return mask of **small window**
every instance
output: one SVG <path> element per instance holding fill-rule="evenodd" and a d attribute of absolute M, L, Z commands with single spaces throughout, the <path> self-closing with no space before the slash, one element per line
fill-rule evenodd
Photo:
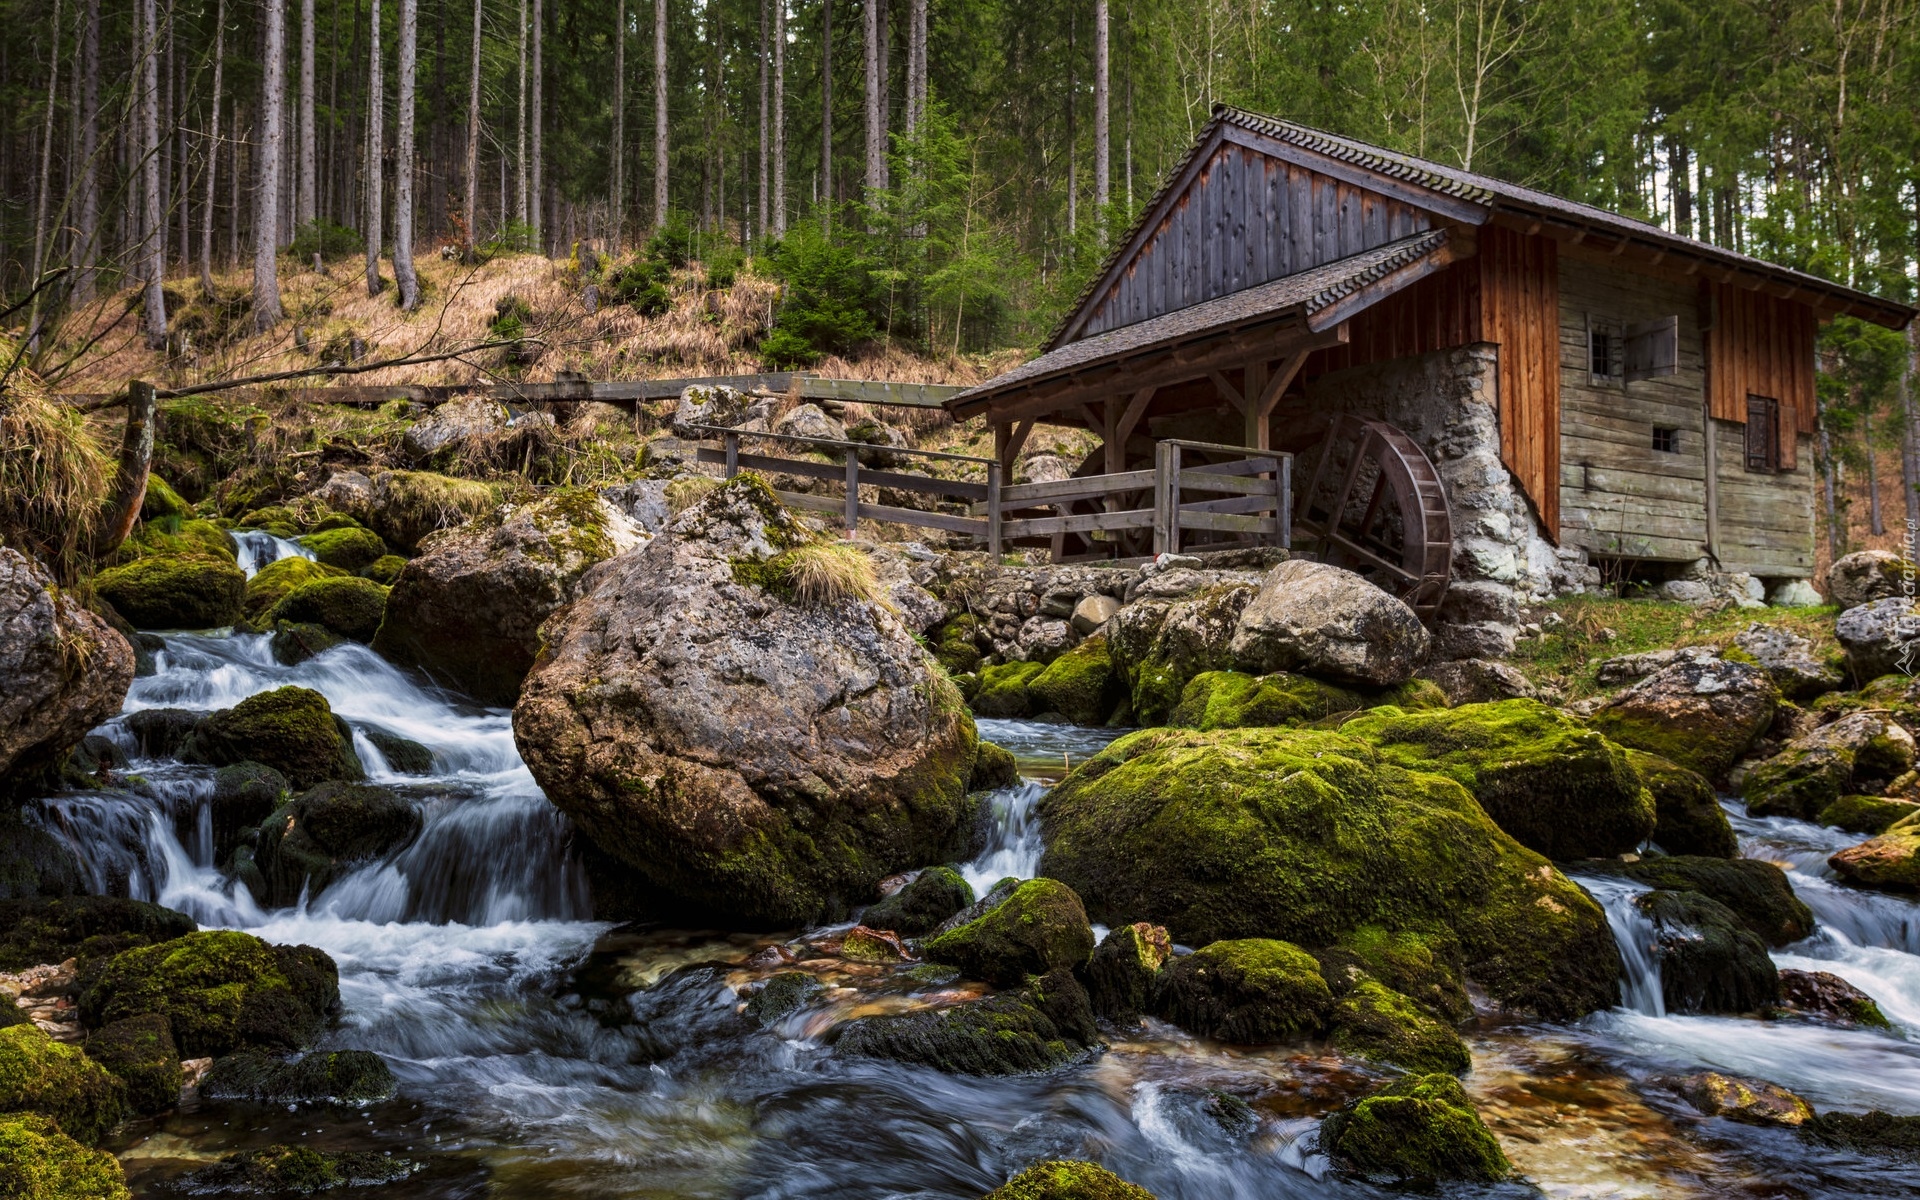
<path fill-rule="evenodd" d="M 1628 382 L 1678 374 L 1678 315 L 1669 316 L 1630 326 L 1625 331 L 1625 378 Z"/>
<path fill-rule="evenodd" d="M 1747 418 L 1745 428 L 1745 452 L 1746 466 L 1749 471 L 1772 472 L 1780 470 L 1779 402 L 1771 398 L 1749 395 L 1747 399 Z"/>
<path fill-rule="evenodd" d="M 1668 453 L 1679 453 L 1679 438 L 1677 429 L 1664 427 L 1654 427 L 1652 431 L 1652 449 L 1657 452 Z"/>
<path fill-rule="evenodd" d="M 1588 359 L 1589 381 L 1591 386 L 1620 385 L 1624 380 L 1625 341 L 1620 327 L 1614 324 L 1595 321 L 1590 317 L 1588 323 Z"/>

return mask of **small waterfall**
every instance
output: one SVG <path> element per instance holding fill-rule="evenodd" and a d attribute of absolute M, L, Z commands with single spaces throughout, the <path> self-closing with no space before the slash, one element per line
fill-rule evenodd
<path fill-rule="evenodd" d="M 311 560 L 315 557 L 312 552 L 294 542 L 276 536 L 262 530 L 234 530 L 231 534 L 238 548 L 237 562 L 248 578 L 252 578 L 263 567 L 274 561 L 290 557 L 301 557 Z"/>
<path fill-rule="evenodd" d="M 1656 951 L 1658 932 L 1653 922 L 1636 903 L 1637 898 L 1653 889 L 1628 879 L 1577 875 L 1572 878 L 1593 896 L 1605 911 L 1622 958 L 1621 1001 L 1623 1007 L 1632 1012 L 1657 1018 L 1666 1016 L 1660 963 Z"/>
<path fill-rule="evenodd" d="M 977 895 L 981 895 L 1000 879 L 1008 877 L 1027 879 L 1035 876 L 1042 849 L 1036 806 L 1045 789 L 1038 782 L 1023 779 L 1017 785 L 993 792 L 989 800 L 993 807 L 993 831 L 987 847 L 971 862 L 962 866 L 962 873 Z"/>

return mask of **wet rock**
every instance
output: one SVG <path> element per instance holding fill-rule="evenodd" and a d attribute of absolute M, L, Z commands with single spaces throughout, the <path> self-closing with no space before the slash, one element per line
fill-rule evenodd
<path fill-rule="evenodd" d="M 1406 768 L 1441 774 L 1462 783 L 1503 830 L 1527 847 L 1554 859 L 1612 856 L 1636 849 L 1654 832 L 1655 803 L 1622 749 L 1559 710 L 1531 700 L 1511 700 L 1417 713 L 1380 712 L 1363 715 L 1341 726 L 1342 733 L 1375 745 L 1386 760 Z"/>
<path fill-rule="evenodd" d="M 254 624 L 262 623 L 274 606 L 290 592 L 303 585 L 324 579 L 344 577 L 347 572 L 302 557 L 294 556 L 274 561 L 263 567 L 247 582 L 243 604 L 243 615 Z"/>
<path fill-rule="evenodd" d="M 1888 674 L 1912 674 L 1920 665 L 1920 617 L 1913 600 L 1901 597 L 1874 601 L 1846 609 L 1836 621 L 1835 631 L 1856 682 L 1864 683 Z"/>
<path fill-rule="evenodd" d="M 1538 690 L 1522 673 L 1508 664 L 1487 659 L 1468 658 L 1433 664 L 1423 669 L 1422 676 L 1435 684 L 1445 696 L 1448 704 L 1453 706 L 1513 699 L 1534 699 Z"/>
<path fill-rule="evenodd" d="M 1814 1109 L 1806 1101 L 1784 1088 L 1774 1084 L 1715 1072 L 1702 1072 L 1673 1080 L 1672 1085 L 1695 1109 L 1708 1116 L 1722 1117 L 1747 1124 L 1799 1127 L 1814 1118 Z"/>
<path fill-rule="evenodd" d="M 63 963 L 74 959 L 82 979 L 90 979 L 97 966 L 121 951 L 181 937 L 198 929 L 191 917 L 149 902 L 107 896 L 71 896 L 0 901 L 0 971 L 16 972 L 42 964 Z"/>
<path fill-rule="evenodd" d="M 372 641 L 381 624 L 390 589 L 371 580 L 357 577 L 335 577 L 318 580 L 293 588 L 270 609 L 264 619 L 269 625 L 283 622 L 316 625 L 343 638 L 365 644 Z"/>
<path fill-rule="evenodd" d="M 1241 616 L 1230 647 L 1237 668 L 1256 674 L 1291 670 L 1343 682 L 1388 686 L 1405 681 L 1426 660 L 1429 638 L 1425 628 L 1407 605 L 1348 570 L 1303 560 L 1289 560 L 1272 569 Z"/>
<path fill-rule="evenodd" d="M 839 1054 L 885 1059 L 929 1067 L 946 1073 L 990 1076 L 1041 1073 L 1085 1059 L 1095 1046 L 1072 1035 L 1076 1025 L 1092 1035 L 1092 1015 L 1083 988 L 1063 971 L 1019 990 L 944 1009 L 860 1018 L 840 1026 L 835 1048 Z"/>
<path fill-rule="evenodd" d="M 1920 1116 L 1891 1114 L 1876 1110 L 1863 1114 L 1827 1113 L 1814 1116 L 1802 1126 L 1804 1132 L 1819 1143 L 1852 1151 L 1886 1155 L 1912 1162 L 1920 1161 Z"/>
<path fill-rule="evenodd" d="M 1779 754 L 1747 771 L 1740 779 L 1739 790 L 1753 816 L 1786 816 L 1810 820 L 1843 795 L 1868 792 L 1912 769 L 1915 761 L 1915 739 L 1903 726 L 1883 714 L 1857 711 L 1793 739 Z"/>
<path fill-rule="evenodd" d="M 19 1024 L 0 1030 L 0 1112 L 31 1111 L 59 1122 L 60 1128 L 84 1145 L 94 1145 L 124 1117 L 126 1104 L 126 1086 L 75 1046 L 60 1043 L 32 1024 Z"/>
<path fill-rule="evenodd" d="M 1892 1030 L 1893 1026 L 1872 998 L 1842 978 L 1829 972 L 1783 969 L 1779 972 L 1782 1008 L 1786 1013 L 1846 1024 Z"/>
<path fill-rule="evenodd" d="M 1107 625 L 1110 657 L 1126 687 L 1136 721 L 1143 724 L 1163 723 L 1178 704 L 1188 682 L 1201 673 L 1231 669 L 1235 661 L 1230 649 L 1241 614 L 1258 590 L 1244 582 L 1213 585 L 1179 600 L 1148 600 L 1129 604 Z"/>
<path fill-rule="evenodd" d="M 1654 841 L 1669 854 L 1729 858 L 1738 857 L 1738 840 L 1713 788 L 1698 773 L 1642 751 L 1628 750 L 1628 760 L 1655 801 Z"/>
<path fill-rule="evenodd" d="M 1768 672 L 1784 697 L 1804 702 L 1844 686 L 1846 674 L 1838 664 L 1823 661 L 1815 657 L 1812 642 L 1784 628 L 1756 622 L 1734 638 L 1735 650 L 1749 655 Z"/>
<path fill-rule="evenodd" d="M 364 734 L 385 760 L 389 768 L 396 773 L 422 776 L 432 774 L 434 767 L 433 751 L 421 743 L 381 729 L 367 729 Z"/>
<path fill-rule="evenodd" d="M 842 938 L 840 953 L 843 958 L 858 961 L 881 962 L 900 961 L 911 957 L 899 935 L 889 930 L 877 930 L 864 925 L 857 925 Z"/>
<path fill-rule="evenodd" d="M 356 525 L 307 534 L 299 539 L 299 544 L 311 553 L 317 562 L 339 569 L 351 575 L 363 574 L 373 563 L 389 554 L 384 542 L 374 531 Z"/>
<path fill-rule="evenodd" d="M 294 1052 L 312 1043 L 339 1002 L 336 966 L 326 954 L 309 946 L 274 946 L 248 934 L 235 931 L 200 931 L 169 941 L 122 952 L 111 959 L 80 999 L 82 1020 L 94 1029 L 128 1017 L 154 1012 L 167 1017 L 176 1046 L 184 1057 L 217 1056 L 244 1048 Z"/>
<path fill-rule="evenodd" d="M 86 1041 L 86 1055 L 123 1082 L 128 1106 L 134 1112 L 149 1116 L 172 1109 L 178 1104 L 183 1080 L 180 1058 L 166 1017 L 151 1013 L 112 1022 L 91 1034 Z"/>
<path fill-rule="evenodd" d="M 1677 662 L 1627 688 L 1591 717 L 1589 724 L 1620 745 L 1659 755 L 1714 780 L 1722 776 L 1771 725 L 1778 700 L 1777 690 L 1763 669 L 1745 664 L 1710 660 Z"/>
<path fill-rule="evenodd" d="M 816 605 L 782 592 L 783 573 L 813 539 L 758 478 L 742 474 L 681 514 L 661 537 L 595 572 L 590 590 L 545 626 L 545 647 L 513 711 L 516 742 L 545 793 L 604 851 L 687 904 L 751 924 L 799 924 L 864 903 L 887 874 L 957 856 L 973 833 L 967 790 L 978 738 L 957 692 L 885 605 L 856 598 Z"/>
<path fill-rule="evenodd" d="M 1032 706 L 1038 711 L 1059 713 L 1077 725 L 1102 725 L 1124 698 L 1124 691 L 1112 665 L 1106 637 L 1096 634 L 1057 657 L 1026 685 Z"/>
<path fill-rule="evenodd" d="M 1168 964 L 1158 982 L 1153 1002 L 1154 1013 L 1187 1030 L 1213 1039 L 1240 1044 L 1266 1044 L 1324 1031 L 1332 1005 L 1332 995 L 1314 957 L 1288 942 L 1259 938 L 1217 942 Z"/>
<path fill-rule="evenodd" d="M 992 718 L 1019 718 L 1034 715 L 1037 711 L 1029 686 L 1046 670 L 1045 665 L 1037 662 L 1018 661 L 981 668 L 980 683 L 970 705 L 976 716 Z"/>
<path fill-rule="evenodd" d="M 224 862 L 239 842 L 243 831 L 257 826 L 284 802 L 290 790 L 287 780 L 281 773 L 259 763 L 244 761 L 218 769 L 215 775 L 215 787 L 210 802 L 216 861 Z"/>
<path fill-rule="evenodd" d="M 1452 948 L 1445 939 L 1414 932 L 1390 932 L 1368 925 L 1344 937 L 1336 944 L 1314 952 L 1333 995 L 1340 998 L 1365 981 L 1377 980 L 1450 1024 L 1458 1025 L 1474 1015 L 1475 1007 L 1450 963 Z"/>
<path fill-rule="evenodd" d="M 1393 1082 L 1327 1118 L 1320 1131 L 1320 1147 L 1344 1167 L 1372 1179 L 1425 1188 L 1449 1181 L 1493 1183 L 1510 1177 L 1513 1168 L 1456 1078 L 1449 1074 L 1412 1075 Z"/>
<path fill-rule="evenodd" d="M 419 832 L 423 820 L 417 807 L 388 788 L 362 783 L 328 782 L 307 791 L 271 815 L 261 826 L 253 857 L 267 888 L 260 902 L 274 908 L 298 903 L 303 893 L 314 897 L 358 864 L 382 857 L 407 843 Z"/>
<path fill-rule="evenodd" d="M 1025 881 L 1010 876 L 999 880 L 983 895 L 957 913 L 943 921 L 935 930 L 936 934 L 948 932 L 970 923 L 997 907 Z"/>
<path fill-rule="evenodd" d="M 1134 1023 L 1151 1008 L 1161 970 L 1171 956 L 1171 939 L 1165 928 L 1140 921 L 1111 930 L 1096 948 L 1085 970 L 1091 1005 L 1098 1016 L 1124 1024 Z"/>
<path fill-rule="evenodd" d="M 198 1086 L 201 1097 L 217 1100 L 250 1100 L 284 1104 L 319 1103 L 342 1104 L 378 1103 L 391 1098 L 397 1092 L 397 1081 L 381 1056 L 367 1051 L 349 1050 L 310 1053 L 294 1061 L 283 1061 L 257 1052 L 241 1052 L 216 1059 Z"/>
<path fill-rule="evenodd" d="M 1887 550 L 1867 549 L 1848 554 L 1836 560 L 1828 570 L 1826 584 L 1832 603 L 1843 610 L 1880 600 L 1904 597 L 1912 566 L 1899 555 Z"/>
<path fill-rule="evenodd" d="M 1074 1160 L 1049 1160 L 1032 1165 L 986 1196 L 982 1200 L 1154 1200 L 1152 1193 L 1117 1176 L 1093 1163 Z"/>
<path fill-rule="evenodd" d="M 903 888 L 869 907 L 863 915 L 863 921 L 874 928 L 890 930 L 906 936 L 916 937 L 929 933 L 950 917 L 966 908 L 975 898 L 972 889 L 961 875 L 950 867 L 936 866 L 925 870 Z"/>
<path fill-rule="evenodd" d="M 330 780 L 358 780 L 365 774 L 351 748 L 351 729 L 333 714 L 323 695 L 310 689 L 289 685 L 248 697 L 233 708 L 214 713 L 202 721 L 180 753 L 188 761 L 223 766 L 245 761 L 259 762 L 281 773 L 295 789 L 305 789 Z"/>
<path fill-rule="evenodd" d="M 134 652 L 124 637 L 55 584 L 33 559 L 0 545 L 0 681 L 0 791 L 8 776 L 60 763 L 89 730 L 119 710 L 134 675 Z"/>
<path fill-rule="evenodd" d="M 771 1026 L 804 1007 L 825 990 L 825 986 L 814 976 L 802 971 L 788 971 L 771 976 L 748 997 L 746 1013 L 763 1026 Z"/>
<path fill-rule="evenodd" d="M 1067 886 L 1050 878 L 1027 880 L 971 921 L 929 939 L 922 948 L 927 960 L 955 966 L 969 976 L 1003 986 L 1015 985 L 1030 975 L 1044 974 L 1055 969 L 1076 969 L 1086 964 L 1094 948 L 1094 938 L 1079 897 Z"/>
<path fill-rule="evenodd" d="M 1652 919 L 1659 934 L 1653 951 L 1660 964 L 1664 1001 L 1671 1012 L 1735 1014 L 1765 1011 L 1777 1003 L 1780 993 L 1778 974 L 1761 939 L 1745 927 L 1730 909 L 1702 893 L 1654 890 L 1635 901 Z"/>
<path fill-rule="evenodd" d="M 0 813 L 0 901 L 23 898 L 72 896 L 87 890 L 87 877 L 78 858 L 69 846 L 40 827 L 28 824 L 15 813 Z"/>
<path fill-rule="evenodd" d="M 1820 824 L 1856 833 L 1875 835 L 1887 832 L 1892 826 L 1920 813 L 1920 803 L 1910 800 L 1860 795 L 1843 795 L 1820 810 L 1814 819 Z"/>
<path fill-rule="evenodd" d="M 1920 831 L 1895 830 L 1842 850 L 1829 857 L 1828 864 L 1847 881 L 1862 886 L 1898 891 L 1920 890 Z"/>
<path fill-rule="evenodd" d="M 400 555 L 386 553 L 367 566 L 361 573 L 364 577 L 389 588 L 395 582 L 408 560 Z"/>
<path fill-rule="evenodd" d="M 95 591 L 135 628 L 154 630 L 207 629 L 232 625 L 241 615 L 246 576 L 231 559 L 208 555 L 153 555 L 98 572 L 93 580 Z"/>
<path fill-rule="evenodd" d="M 969 792 L 1004 789 L 1018 785 L 1020 780 L 1018 761 L 1011 752 L 994 743 L 981 741 L 968 784 Z"/>
<path fill-rule="evenodd" d="M 350 640 L 318 623 L 281 621 L 273 630 L 270 646 L 275 661 L 287 666 L 296 666 Z"/>
<path fill-rule="evenodd" d="M 1280 937 L 1306 947 L 1329 947 L 1370 929 L 1383 933 L 1451 931 L 1454 944 L 1445 957 L 1508 1007 L 1566 1017 L 1613 1005 L 1620 962 L 1603 913 L 1591 898 L 1498 828 L 1456 781 L 1389 764 L 1366 742 L 1323 731 L 1252 729 L 1200 732 L 1164 729 L 1130 734 L 1079 765 L 1041 801 L 1042 873 L 1068 883 L 1102 923 L 1150 919 L 1190 945 L 1246 937 Z"/>
<path fill-rule="evenodd" d="M 1795 894 L 1786 873 L 1774 864 L 1751 859 L 1728 859 L 1675 855 L 1649 857 L 1633 863 L 1581 863 L 1578 869 L 1616 872 L 1657 889 L 1698 892 L 1719 902 L 1736 915 L 1743 925 L 1771 946 L 1780 947 L 1812 935 L 1814 928 L 1813 913 Z"/>
<path fill-rule="evenodd" d="M 1340 996 L 1331 1013 L 1332 1043 L 1340 1053 L 1398 1067 L 1414 1073 L 1465 1073 L 1472 1065 L 1470 1049 L 1453 1028 L 1436 1019 L 1409 998 L 1373 980 L 1362 979 Z"/>
<path fill-rule="evenodd" d="M 90 1150 L 67 1135 L 55 1121 L 30 1112 L 0 1114 L 0 1193 L 28 1200 L 130 1200 L 121 1166 L 111 1153 L 101 1150 Z"/>
<path fill-rule="evenodd" d="M 138 709 L 123 716 L 120 723 L 134 740 L 137 756 L 150 758 L 169 758 L 176 757 L 206 714 L 178 708 Z"/>
<path fill-rule="evenodd" d="M 230 1194 L 270 1196 L 303 1195 L 349 1187 L 370 1187 L 403 1179 L 421 1168 L 411 1159 L 390 1154 L 322 1151 L 306 1147 L 276 1145 L 230 1155 L 214 1165 L 192 1170 L 179 1177 L 174 1186 L 186 1194 Z"/>
<path fill-rule="evenodd" d="M 509 514 L 496 513 L 439 537 L 401 571 L 386 604 L 386 617 L 373 641 L 374 650 L 393 661 L 414 665 L 489 704 L 512 705 L 540 649 L 540 625 L 560 607 L 580 595 L 588 569 L 644 542 L 646 535 L 627 514 L 590 490 L 569 488 Z"/>

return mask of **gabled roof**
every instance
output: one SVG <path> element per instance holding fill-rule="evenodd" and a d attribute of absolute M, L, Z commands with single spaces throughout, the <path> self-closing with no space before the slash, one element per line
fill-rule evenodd
<path fill-rule="evenodd" d="M 1235 107 L 1218 104 L 1212 120 L 1093 278 L 1045 346 L 1051 352 L 1076 334 L 1094 304 L 1138 250 L 1144 236 L 1188 184 L 1199 159 L 1227 136 L 1310 167 L 1342 166 L 1396 186 L 1398 194 L 1419 204 L 1424 198 L 1441 215 L 1478 225 L 1503 214 L 1584 237 L 1598 234 L 1602 246 L 1623 251 L 1636 245 L 1657 255 L 1706 265 L 1726 283 L 1744 277 L 1749 286 L 1763 285 L 1830 313 L 1848 313 L 1891 328 L 1902 328 L 1915 317 L 1915 308 L 1767 261 L 1717 247 L 1608 210 Z"/>

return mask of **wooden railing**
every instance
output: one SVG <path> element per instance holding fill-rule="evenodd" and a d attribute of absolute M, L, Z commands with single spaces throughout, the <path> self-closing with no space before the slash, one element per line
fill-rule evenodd
<path fill-rule="evenodd" d="M 729 479 L 742 468 L 842 483 L 842 497 L 776 491 L 790 507 L 839 514 L 850 536 L 860 518 L 966 534 L 984 542 L 989 554 L 997 559 L 1004 544 L 1017 540 L 1050 539 L 1057 557 L 1065 535 L 1151 529 L 1154 554 L 1180 551 L 1185 532 L 1239 534 L 1244 541 L 1287 547 L 1291 544 L 1292 455 L 1217 444 L 1173 439 L 1157 442 L 1155 468 L 1038 483 L 1003 485 L 1001 464 L 994 459 L 787 434 L 744 432 L 724 427 L 692 426 L 688 431 L 721 444 L 699 448 L 697 461 L 723 466 Z M 877 450 L 903 457 L 978 464 L 985 469 L 986 483 L 943 479 L 861 465 L 858 454 Z M 870 503 L 859 499 L 860 486 L 887 487 L 969 503 L 966 515 Z M 795 444 L 843 458 L 840 464 L 743 451 L 742 440 Z M 1069 512 L 1087 501 L 1101 504 L 1099 512 Z M 1194 452 L 1224 461 L 1190 465 Z"/>

